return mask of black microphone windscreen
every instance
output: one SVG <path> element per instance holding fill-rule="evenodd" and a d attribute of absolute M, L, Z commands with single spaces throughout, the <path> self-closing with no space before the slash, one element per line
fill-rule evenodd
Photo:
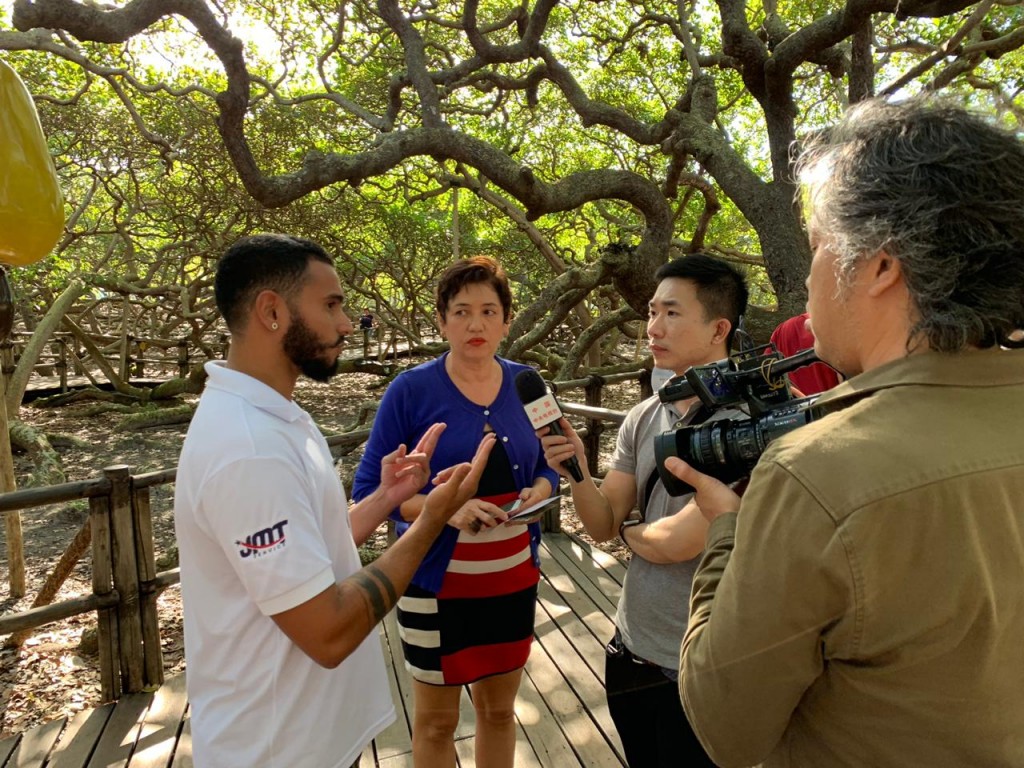
<path fill-rule="evenodd" d="M 519 398 L 523 403 L 528 403 L 541 398 L 547 393 L 547 389 L 541 376 L 534 370 L 530 369 L 526 369 L 517 374 L 514 381 Z"/>

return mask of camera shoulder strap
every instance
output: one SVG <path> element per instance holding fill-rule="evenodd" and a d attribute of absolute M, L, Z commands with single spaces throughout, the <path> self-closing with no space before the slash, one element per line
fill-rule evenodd
<path fill-rule="evenodd" d="M 660 476 L 656 465 L 646 480 L 643 499 L 641 507 L 639 511 L 642 520 L 646 519 L 646 510 L 655 487 L 660 481 Z M 701 404 L 699 409 L 693 414 L 692 418 L 686 420 L 685 426 L 693 426 L 707 421 L 714 413 L 713 409 L 709 408 L 705 405 Z"/>

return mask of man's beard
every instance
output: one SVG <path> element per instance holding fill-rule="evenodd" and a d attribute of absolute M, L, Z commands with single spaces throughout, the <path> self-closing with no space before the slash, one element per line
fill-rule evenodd
<path fill-rule="evenodd" d="M 309 378 L 319 382 L 326 382 L 337 373 L 337 356 L 330 362 L 323 356 L 327 351 L 336 349 L 344 340 L 344 336 L 339 336 L 336 344 L 325 344 L 319 341 L 300 316 L 296 312 L 295 317 L 284 336 L 283 349 L 290 360 Z"/>

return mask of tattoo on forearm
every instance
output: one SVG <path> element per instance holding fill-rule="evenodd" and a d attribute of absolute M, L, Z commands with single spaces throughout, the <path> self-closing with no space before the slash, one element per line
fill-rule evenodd
<path fill-rule="evenodd" d="M 380 582 L 387 594 L 388 606 L 389 611 L 397 602 L 399 597 L 395 588 L 390 578 L 376 566 L 370 563 L 364 570 L 373 574 Z"/>
<path fill-rule="evenodd" d="M 385 617 L 398 601 L 398 595 L 389 577 L 377 567 L 371 564 L 352 576 L 353 582 L 361 594 L 365 602 L 371 625 L 375 625 Z"/>

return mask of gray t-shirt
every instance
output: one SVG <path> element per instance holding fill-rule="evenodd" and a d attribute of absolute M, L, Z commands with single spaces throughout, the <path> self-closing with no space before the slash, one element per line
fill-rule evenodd
<path fill-rule="evenodd" d="M 677 670 L 681 642 L 686 630 L 692 580 L 701 557 L 674 564 L 654 564 L 633 552 L 616 612 L 616 623 L 625 645 L 633 654 L 669 670 Z M 648 480 L 655 467 L 654 437 L 672 429 L 682 417 L 674 403 L 664 405 L 655 394 L 632 408 L 619 428 L 615 451 L 609 465 L 610 469 L 634 475 L 637 489 L 637 508 L 641 507 Z M 690 499 L 690 495 L 671 497 L 660 480 L 654 486 L 645 511 L 645 521 L 652 522 L 675 513 Z M 742 412 L 731 409 L 717 412 L 710 419 L 742 417 Z M 686 416 L 689 421 L 697 410 L 695 406 Z"/>

